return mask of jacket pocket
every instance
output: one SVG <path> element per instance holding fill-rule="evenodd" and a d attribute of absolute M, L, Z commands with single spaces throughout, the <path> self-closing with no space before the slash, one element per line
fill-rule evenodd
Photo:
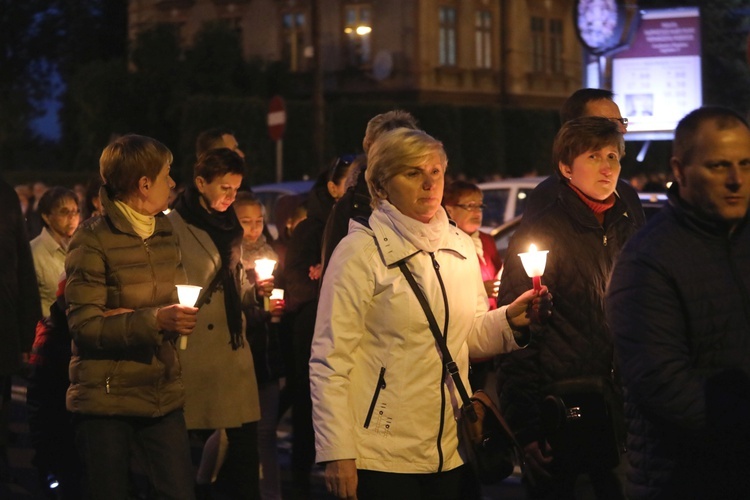
<path fill-rule="evenodd" d="M 386 383 L 384 377 L 386 371 L 385 367 L 381 367 L 380 372 L 376 386 L 366 417 L 364 424 L 364 428 L 369 428 L 372 416 L 381 390 L 386 388 Z"/>

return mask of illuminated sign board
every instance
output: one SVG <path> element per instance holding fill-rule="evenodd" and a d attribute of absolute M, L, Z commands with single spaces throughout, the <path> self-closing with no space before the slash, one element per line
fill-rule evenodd
<path fill-rule="evenodd" d="M 623 116 L 629 119 L 628 133 L 624 136 L 628 140 L 673 139 L 673 132 L 679 120 L 688 113 L 702 105 L 700 15 L 698 7 L 688 8 L 642 10 L 641 23 L 629 48 L 615 55 L 612 64 L 612 89 Z"/>

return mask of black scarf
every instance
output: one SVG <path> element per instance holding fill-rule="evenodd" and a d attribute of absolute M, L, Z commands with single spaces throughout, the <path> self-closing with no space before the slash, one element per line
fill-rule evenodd
<path fill-rule="evenodd" d="M 178 199 L 175 204 L 175 209 L 187 223 L 206 231 L 217 248 L 221 259 L 220 280 L 224 290 L 224 301 L 232 348 L 236 350 L 243 345 L 241 295 L 241 245 L 244 231 L 232 207 L 224 212 L 218 212 L 211 209 L 207 210 L 200 203 L 201 194 L 194 185 L 190 185 Z"/>

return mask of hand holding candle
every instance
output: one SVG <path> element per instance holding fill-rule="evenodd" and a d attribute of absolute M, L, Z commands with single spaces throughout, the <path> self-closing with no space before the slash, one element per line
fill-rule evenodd
<path fill-rule="evenodd" d="M 533 279 L 533 288 L 537 291 L 541 290 L 541 277 L 544 273 L 548 251 L 538 251 L 536 245 L 531 244 L 528 252 L 518 254 L 521 260 L 527 275 Z"/>
<path fill-rule="evenodd" d="M 194 307 L 202 289 L 200 286 L 188 285 L 176 285 L 180 305 L 191 307 Z M 181 334 L 180 339 L 180 349 L 185 350 L 187 346 L 187 336 Z"/>
<path fill-rule="evenodd" d="M 271 320 L 272 323 L 279 323 L 284 310 L 284 304 L 283 300 L 284 296 L 284 289 L 274 288 L 269 298 L 270 310 L 272 315 Z"/>

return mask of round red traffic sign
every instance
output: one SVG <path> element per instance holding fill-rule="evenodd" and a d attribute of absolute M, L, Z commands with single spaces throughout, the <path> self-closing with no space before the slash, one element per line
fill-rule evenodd
<path fill-rule="evenodd" d="M 269 105 L 269 113 L 268 111 L 267 121 L 269 129 L 269 134 L 272 140 L 277 141 L 281 140 L 284 134 L 286 119 L 285 103 L 282 97 L 277 95 L 272 98 Z"/>

